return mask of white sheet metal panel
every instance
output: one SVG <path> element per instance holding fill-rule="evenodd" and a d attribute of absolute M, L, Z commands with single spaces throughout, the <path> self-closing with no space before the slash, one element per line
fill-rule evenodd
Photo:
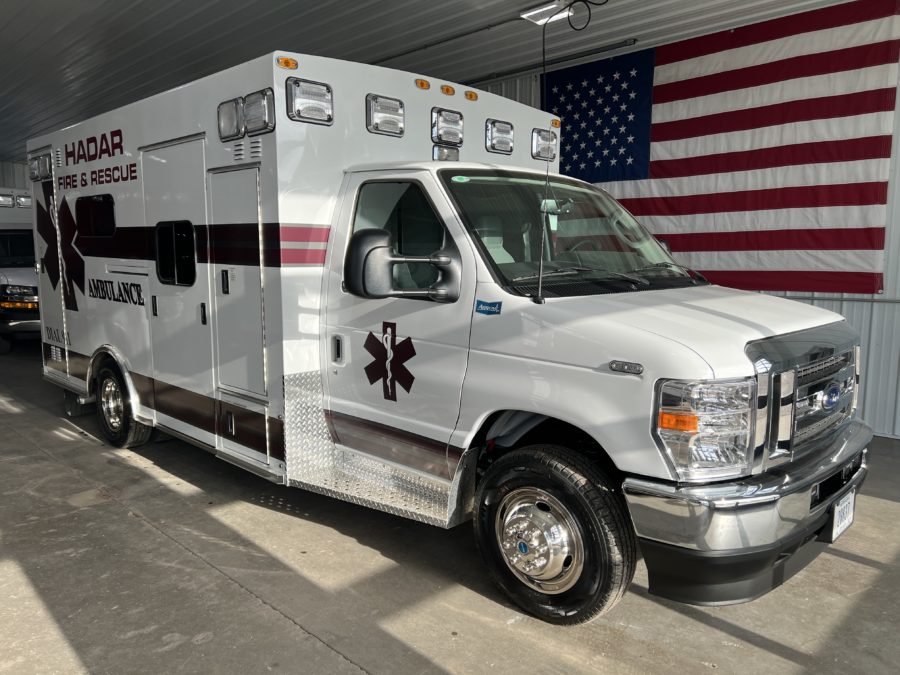
<path fill-rule="evenodd" d="M 87 0 L 73 4 L 24 0 L 5 0 L 0 18 L 0 93 L 0 160 L 23 159 L 25 140 L 188 82 L 278 49 L 382 65 L 465 83 L 485 82 L 493 75 L 519 71 L 541 60 L 541 28 L 519 18 L 520 13 L 541 4 L 541 0 L 473 0 L 360 0 L 356 2 L 288 2 L 284 0 L 261 0 L 250 5 L 242 0 L 196 0 L 190 4 L 173 0 Z M 638 49 L 832 4 L 837 0 L 609 0 L 607 5 L 593 9 L 593 21 L 586 30 L 575 32 L 561 20 L 548 26 L 546 51 L 551 59 L 565 58 L 633 38 Z"/>

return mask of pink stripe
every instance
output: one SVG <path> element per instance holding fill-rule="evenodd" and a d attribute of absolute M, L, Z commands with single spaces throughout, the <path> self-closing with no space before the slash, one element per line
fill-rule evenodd
<path fill-rule="evenodd" d="M 281 249 L 281 260 L 282 264 L 316 264 L 321 265 L 325 263 L 327 249 Z"/>
<path fill-rule="evenodd" d="M 329 241 L 330 227 L 288 226 L 283 225 L 280 230 L 281 237 L 281 241 L 292 242 L 310 242 L 323 243 Z"/>

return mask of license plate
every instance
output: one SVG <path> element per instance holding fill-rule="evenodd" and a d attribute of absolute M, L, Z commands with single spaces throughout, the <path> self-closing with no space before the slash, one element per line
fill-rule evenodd
<path fill-rule="evenodd" d="M 832 530 L 832 535 L 831 540 L 834 541 L 852 524 L 854 516 L 855 496 L 855 490 L 852 490 L 838 501 L 834 506 Z"/>

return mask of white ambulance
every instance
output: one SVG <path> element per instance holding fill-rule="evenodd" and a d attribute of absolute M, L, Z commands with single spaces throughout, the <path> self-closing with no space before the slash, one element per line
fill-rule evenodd
<path fill-rule="evenodd" d="M 840 316 L 804 304 L 710 285 L 699 274 L 680 266 L 607 193 L 557 174 L 557 118 L 485 92 L 392 70 L 280 51 L 30 141 L 46 378 L 64 388 L 72 415 L 96 402 L 100 427 L 115 446 L 135 446 L 159 428 L 266 478 L 448 528 L 474 518 L 477 542 L 496 582 L 525 611 L 554 623 L 582 623 L 614 605 L 632 580 L 639 549 L 649 569 L 650 592 L 686 602 L 716 604 L 749 600 L 777 586 L 850 526 L 872 432 L 855 417 L 860 356 L 857 337 Z"/>
<path fill-rule="evenodd" d="M 34 269 L 35 260 L 32 230 L 33 215 L 30 189 L 0 188 L 0 353 L 6 353 L 11 347 L 11 340 L 24 337 L 38 337 L 40 328 L 38 307 L 37 276 Z"/>

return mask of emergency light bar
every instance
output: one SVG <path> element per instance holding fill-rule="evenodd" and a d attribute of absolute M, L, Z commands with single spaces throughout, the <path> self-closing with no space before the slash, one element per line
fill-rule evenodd
<path fill-rule="evenodd" d="M 486 149 L 490 152 L 505 154 L 511 154 L 513 149 L 513 133 L 514 131 L 512 123 L 494 119 L 487 119 L 485 128 L 486 132 L 485 143 Z"/>
<path fill-rule="evenodd" d="M 242 99 L 240 97 L 220 103 L 217 110 L 219 140 L 228 141 L 243 137 L 245 130 L 245 125 Z"/>
<path fill-rule="evenodd" d="M 555 133 L 545 129 L 540 129 L 534 128 L 532 135 L 532 157 L 535 159 L 541 159 L 547 161 L 553 161 L 556 157 L 556 152 L 557 136 Z"/>
<path fill-rule="evenodd" d="M 274 95 L 272 88 L 267 89 L 249 94 L 243 99 L 243 114 L 247 135 L 253 136 L 271 131 L 275 128 Z"/>
<path fill-rule="evenodd" d="M 42 155 L 29 160 L 29 176 L 32 181 L 44 180 L 51 177 L 51 170 L 50 155 Z"/>
<path fill-rule="evenodd" d="M 317 124 L 331 125 L 333 121 L 333 93 L 331 88 L 328 84 L 293 78 L 288 78 L 287 83 L 288 116 L 294 120 Z"/>
<path fill-rule="evenodd" d="M 460 112 L 439 108 L 432 108 L 432 139 L 434 143 L 438 144 L 454 146 L 461 146 L 463 142 L 463 116 Z"/>
<path fill-rule="evenodd" d="M 403 101 L 374 94 L 368 94 L 366 98 L 367 120 L 367 129 L 372 133 L 395 136 L 399 137 L 403 135 L 405 126 L 405 111 Z"/>

